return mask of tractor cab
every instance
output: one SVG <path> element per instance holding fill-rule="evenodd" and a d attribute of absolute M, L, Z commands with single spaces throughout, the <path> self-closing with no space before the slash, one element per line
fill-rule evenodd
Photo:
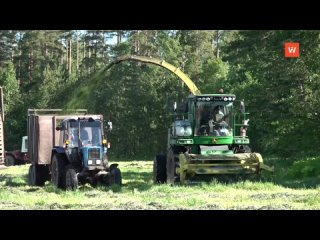
<path fill-rule="evenodd" d="M 95 120 L 91 118 L 87 119 L 80 119 L 76 121 L 73 121 L 69 120 L 69 132 L 66 134 L 69 136 L 67 136 L 70 141 L 70 147 L 78 147 L 95 146 L 102 145 L 102 121 L 99 119 Z"/>
<path fill-rule="evenodd" d="M 60 133 L 61 134 L 60 139 L 63 139 L 66 155 L 69 160 L 73 165 L 77 166 L 81 166 L 92 170 L 95 169 L 104 169 L 107 165 L 107 148 L 106 141 L 103 137 L 103 119 L 98 116 L 92 116 L 88 117 L 84 116 L 84 117 L 67 118 L 62 121 L 62 125 Z"/>
<path fill-rule="evenodd" d="M 194 104 L 191 104 L 194 108 L 189 110 L 194 113 L 194 120 L 193 118 L 194 126 L 194 136 L 232 136 L 233 132 L 233 103 L 235 99 L 235 95 L 226 94 L 212 95 L 205 94 L 193 97 Z"/>

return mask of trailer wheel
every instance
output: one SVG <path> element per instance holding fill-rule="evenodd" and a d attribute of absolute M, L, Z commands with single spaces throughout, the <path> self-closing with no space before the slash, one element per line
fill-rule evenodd
<path fill-rule="evenodd" d="M 34 176 L 33 169 L 33 165 L 30 165 L 28 173 L 28 185 L 33 186 L 35 185 L 35 181 L 34 178 L 33 174 Z"/>
<path fill-rule="evenodd" d="M 45 170 L 45 166 L 40 166 L 37 164 L 33 164 L 29 166 L 28 180 L 28 184 L 31 186 L 44 186 L 44 184 L 46 180 L 46 176 L 44 170 Z"/>
<path fill-rule="evenodd" d="M 153 167 L 153 180 L 155 184 L 160 183 L 165 183 L 166 181 L 166 155 L 162 154 L 159 154 L 158 156 L 157 154 L 154 160 Z"/>
<path fill-rule="evenodd" d="M 5 165 L 8 166 L 14 166 L 15 164 L 15 158 L 13 156 L 9 155 L 7 157 L 6 155 Z"/>
<path fill-rule="evenodd" d="M 78 187 L 78 181 L 77 174 L 75 170 L 72 166 L 73 165 L 68 165 L 66 168 L 65 177 L 66 181 L 65 186 L 66 186 L 66 190 L 76 190 Z"/>
<path fill-rule="evenodd" d="M 51 171 L 51 180 L 56 187 L 65 189 L 65 165 L 64 161 L 58 154 L 54 154 L 52 158 Z"/>

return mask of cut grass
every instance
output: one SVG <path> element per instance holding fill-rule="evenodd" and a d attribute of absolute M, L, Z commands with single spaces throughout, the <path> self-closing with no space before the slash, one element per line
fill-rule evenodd
<path fill-rule="evenodd" d="M 116 186 L 107 187 L 109 186 L 99 185 L 95 188 L 87 184 L 78 188 L 76 191 L 67 192 L 56 188 L 50 182 L 46 182 L 45 187 L 31 187 L 27 185 L 27 179 L 28 165 L 16 166 L 0 170 L 0 209 L 42 209 L 51 210 L 60 209 L 95 209 L 99 210 L 114 209 L 152 209 L 223 209 L 320 209 L 320 190 L 318 187 L 312 188 L 307 188 L 302 184 L 296 183 L 295 188 L 291 188 L 284 184 L 270 182 L 250 181 L 243 181 L 228 183 L 215 181 L 186 185 L 154 185 L 152 181 L 152 161 L 119 161 L 119 166 L 122 172 L 123 182 L 123 186 L 121 189 Z"/>

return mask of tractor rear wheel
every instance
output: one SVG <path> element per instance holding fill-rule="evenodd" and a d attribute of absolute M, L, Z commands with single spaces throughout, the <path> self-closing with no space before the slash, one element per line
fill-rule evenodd
<path fill-rule="evenodd" d="M 66 183 L 65 181 L 66 190 L 75 190 L 77 189 L 79 184 L 78 181 L 77 174 L 75 170 L 72 165 L 68 165 L 67 167 L 66 165 L 65 175 Z"/>
<path fill-rule="evenodd" d="M 64 159 L 59 156 L 59 154 L 54 154 L 52 158 L 51 171 L 51 180 L 56 187 L 65 189 L 65 164 Z"/>
<path fill-rule="evenodd" d="M 166 182 L 166 176 L 167 178 L 166 171 L 166 155 L 162 154 L 159 154 L 158 156 L 157 154 L 154 160 L 153 169 L 153 180 L 155 184 L 160 183 L 162 183 L 161 184 Z"/>

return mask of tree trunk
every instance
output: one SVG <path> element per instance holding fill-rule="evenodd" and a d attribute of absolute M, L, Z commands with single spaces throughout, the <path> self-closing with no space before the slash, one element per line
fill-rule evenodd
<path fill-rule="evenodd" d="M 68 60 L 68 69 L 69 77 L 71 76 L 72 72 L 72 41 L 71 36 L 68 40 L 68 44 L 69 48 L 68 51 L 69 49 Z"/>
<path fill-rule="evenodd" d="M 220 35 L 221 35 L 218 29 L 217 32 L 217 37 L 216 35 L 217 39 L 216 42 L 217 40 L 217 53 L 216 57 L 219 58 L 220 52 Z"/>
<path fill-rule="evenodd" d="M 83 60 L 86 56 L 85 52 L 86 46 L 86 44 L 84 40 L 83 45 Z"/>
<path fill-rule="evenodd" d="M 121 43 L 122 39 L 122 31 L 120 30 L 118 31 L 117 32 L 117 45 Z"/>
<path fill-rule="evenodd" d="M 76 66 L 77 74 L 78 76 L 79 66 L 79 44 L 78 35 L 77 33 L 76 46 Z"/>
<path fill-rule="evenodd" d="M 91 65 L 91 49 L 89 46 L 88 51 L 88 57 L 90 61 L 90 63 Z M 90 75 L 91 70 L 91 66 L 89 65 L 88 71 Z"/>

